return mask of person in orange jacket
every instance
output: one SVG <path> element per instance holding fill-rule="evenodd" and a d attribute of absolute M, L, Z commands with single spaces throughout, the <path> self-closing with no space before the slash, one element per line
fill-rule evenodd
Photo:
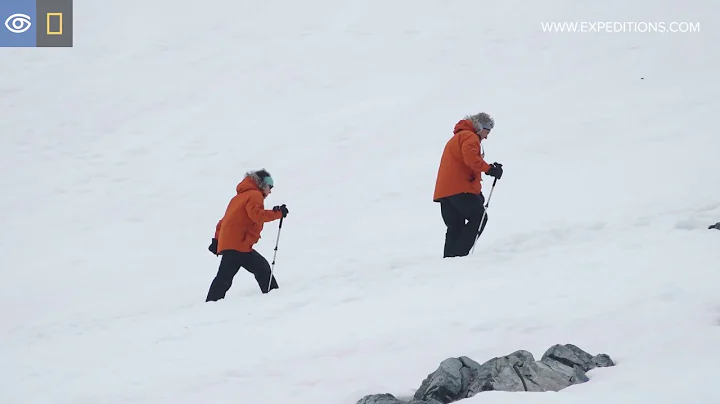
<path fill-rule="evenodd" d="M 495 123 L 489 114 L 483 112 L 467 116 L 455 125 L 453 135 L 446 144 L 440 161 L 433 198 L 434 202 L 440 203 L 441 215 L 447 228 L 445 238 L 443 258 L 464 256 L 468 255 L 477 238 L 483 231 L 487 222 L 484 205 L 485 200 L 482 194 L 481 173 L 498 178 L 502 176 L 502 165 L 497 163 L 489 164 L 485 162 L 480 143 L 487 138 Z"/>
<path fill-rule="evenodd" d="M 224 298 L 231 285 L 235 276 L 241 267 L 253 274 L 262 292 L 267 294 L 270 290 L 279 288 L 274 276 L 270 285 L 271 269 L 267 260 L 252 247 L 260 240 L 264 224 L 287 216 L 288 212 L 286 205 L 275 206 L 272 210 L 265 210 L 263 201 L 269 196 L 274 185 L 272 177 L 265 169 L 247 172 L 245 177 L 236 187 L 237 194 L 230 200 L 224 215 L 217 224 L 214 236 L 211 244 L 208 248 L 211 252 L 222 257 L 217 273 L 211 284 L 206 301 L 216 301 Z"/>

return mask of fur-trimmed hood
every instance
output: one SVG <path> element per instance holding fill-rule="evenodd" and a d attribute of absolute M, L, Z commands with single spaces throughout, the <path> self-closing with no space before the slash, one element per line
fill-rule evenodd
<path fill-rule="evenodd" d="M 269 177 L 271 185 L 272 183 L 272 178 L 270 174 L 267 170 L 263 169 L 262 170 L 252 171 L 247 172 L 244 179 L 237 185 L 236 190 L 238 194 L 250 190 L 261 190 L 267 185 L 266 180 Z"/>
<path fill-rule="evenodd" d="M 470 121 L 474 129 L 474 132 L 478 133 L 484 129 L 493 130 L 495 122 L 493 118 L 488 114 L 484 112 L 480 113 L 466 116 L 464 120 Z"/>

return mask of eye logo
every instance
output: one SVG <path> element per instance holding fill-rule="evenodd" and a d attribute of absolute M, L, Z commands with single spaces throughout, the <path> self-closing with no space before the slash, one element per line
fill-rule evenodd
<path fill-rule="evenodd" d="M 32 25 L 30 21 L 30 16 L 23 14 L 13 14 L 6 19 L 5 23 L 5 27 L 11 32 L 18 34 L 26 32 Z"/>

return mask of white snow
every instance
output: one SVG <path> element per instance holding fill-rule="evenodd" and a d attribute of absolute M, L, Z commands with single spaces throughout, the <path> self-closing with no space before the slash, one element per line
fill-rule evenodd
<path fill-rule="evenodd" d="M 554 343 L 573 343 L 593 354 L 608 353 L 618 366 L 589 371 L 590 381 L 555 393 L 482 393 L 466 403 L 720 403 L 716 382 L 720 361 L 720 232 L 706 228 L 720 219 L 719 55 L 717 50 L 719 3 L 713 0 L 578 2 L 379 0 L 348 2 L 317 0 L 103 2 L 76 0 L 73 49 L 2 49 L 0 83 L 0 404 L 128 403 L 264 403 L 353 404 L 364 395 L 387 392 L 407 398 L 446 357 L 466 355 L 480 362 L 524 348 L 538 357 Z M 489 224 L 472 257 L 442 260 L 444 226 L 432 195 L 441 151 L 458 119 L 483 110 L 493 114 L 498 125 L 484 145 L 487 160 L 504 163 L 505 171 L 490 200 Z M 203 302 L 220 260 L 206 250 L 216 224 L 245 171 L 265 167 L 273 174 L 277 185 L 266 206 L 287 203 L 290 213 L 282 228 L 275 270 L 281 289 L 262 296 L 251 274 L 240 271 L 225 301 Z M 582 21 L 700 23 L 699 33 L 543 32 L 541 22 Z M 257 249 L 272 261 L 278 222 L 267 224 Z M 484 179 L 486 197 L 492 179 Z"/>

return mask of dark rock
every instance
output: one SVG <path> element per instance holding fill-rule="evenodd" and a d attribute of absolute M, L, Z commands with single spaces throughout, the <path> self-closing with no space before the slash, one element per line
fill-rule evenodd
<path fill-rule="evenodd" d="M 593 360 L 593 356 L 575 346 L 570 344 L 564 345 L 554 345 L 546 351 L 541 360 L 549 364 L 549 360 L 553 360 L 572 368 L 576 366 L 580 368 L 584 373 L 595 367 Z"/>
<path fill-rule="evenodd" d="M 366 396 L 359 400 L 356 404 L 442 404 L 441 402 L 434 400 L 416 400 L 414 399 L 408 402 L 403 401 L 390 394 L 386 393 L 384 394 L 380 394 L 370 395 Z"/>
<path fill-rule="evenodd" d="M 558 345 L 551 346 L 538 362 L 529 351 L 519 350 L 508 355 L 491 359 L 481 365 L 468 357 L 448 358 L 442 361 L 436 370 L 425 378 L 409 403 L 404 402 L 389 394 L 383 394 L 363 397 L 357 404 L 447 404 L 471 397 L 485 391 L 536 392 L 559 391 L 572 385 L 589 381 L 586 372 L 598 367 L 608 367 L 616 365 L 607 354 L 592 355 L 572 344 Z"/>
<path fill-rule="evenodd" d="M 610 367 L 615 366 L 615 364 L 610 357 L 606 354 L 599 354 L 593 357 L 593 362 L 595 363 L 596 367 Z"/>
<path fill-rule="evenodd" d="M 455 401 L 462 398 L 462 393 L 467 390 L 473 375 L 473 371 L 470 367 L 479 367 L 479 365 L 470 359 L 465 357 L 458 358 L 449 358 L 442 361 L 436 370 L 427 376 L 414 396 L 414 400 L 435 400 L 445 404 Z"/>
<path fill-rule="evenodd" d="M 536 361 L 531 353 L 521 350 L 502 357 L 492 359 L 481 366 L 481 370 L 469 389 L 467 397 L 471 397 L 483 391 L 508 391 L 512 392 L 529 391 L 539 392 L 552 391 L 558 391 L 573 384 L 579 383 L 589 380 L 581 369 L 568 366 L 556 361 L 545 362 L 541 361 Z"/>
<path fill-rule="evenodd" d="M 385 393 L 387 394 L 380 394 L 370 395 L 366 396 L 359 400 L 356 404 L 406 404 L 396 398 L 393 395 Z"/>
<path fill-rule="evenodd" d="M 570 367 L 579 367 L 584 373 L 597 367 L 605 367 L 614 365 L 611 359 L 605 354 L 601 354 L 594 357 L 576 346 L 571 344 L 555 345 L 546 351 L 541 360 L 547 363 L 550 359 L 556 361 Z M 601 366 L 598 364 L 605 364 L 605 366 Z"/>
<path fill-rule="evenodd" d="M 548 388 L 543 391 L 556 391 L 574 384 L 583 383 L 589 380 L 585 372 L 582 367 L 575 365 L 571 366 L 560 361 L 550 358 L 544 358 L 534 364 L 537 368 L 542 370 L 547 379 L 547 384 Z M 550 380 L 555 381 L 555 387 L 550 387 L 554 385 Z"/>
<path fill-rule="evenodd" d="M 506 356 L 493 358 L 479 367 L 477 374 L 470 386 L 468 392 L 467 397 L 471 397 L 483 391 L 526 391 L 525 382 L 516 369 L 522 368 L 527 368 L 534 360 L 533 355 L 527 351 L 521 350 L 512 353 Z"/>

